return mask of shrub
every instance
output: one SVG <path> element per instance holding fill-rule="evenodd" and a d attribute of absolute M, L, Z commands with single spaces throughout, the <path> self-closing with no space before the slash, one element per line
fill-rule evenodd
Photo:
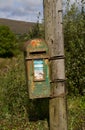
<path fill-rule="evenodd" d="M 18 46 L 17 45 L 16 41 L 16 37 L 14 33 L 10 30 L 8 26 L 0 26 L 0 57 L 11 57 L 15 55 L 16 55 Z"/>

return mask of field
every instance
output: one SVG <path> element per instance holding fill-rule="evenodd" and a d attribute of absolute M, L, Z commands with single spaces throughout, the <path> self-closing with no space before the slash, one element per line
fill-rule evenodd
<path fill-rule="evenodd" d="M 16 58 L 4 58 L 6 59 L 0 58 L 0 129 L 3 130 L 48 130 L 48 121 L 47 123 L 48 115 L 48 100 L 40 100 L 42 99 L 37 100 L 29 101 L 28 97 L 28 93 L 26 85 L 26 81 L 24 63 L 24 59 L 22 54 Z M 67 95 L 67 106 L 68 124 L 68 130 L 85 130 L 85 96 L 82 96 L 84 97 L 78 95 L 78 97 L 72 96 Z"/>
<path fill-rule="evenodd" d="M 12 31 L 16 34 L 24 34 L 28 33 L 35 23 L 29 22 L 19 21 L 7 19 L 4 19 L 0 18 L 0 26 L 3 25 L 4 25 L 8 26 L 11 30 Z"/>

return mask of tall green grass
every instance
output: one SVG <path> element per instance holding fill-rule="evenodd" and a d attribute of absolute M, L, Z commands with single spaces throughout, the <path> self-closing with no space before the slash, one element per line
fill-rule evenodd
<path fill-rule="evenodd" d="M 16 58 L 8 59 L 2 59 L 0 63 L 2 63 L 0 67 L 0 129 L 3 130 L 48 130 L 48 125 L 47 121 L 49 108 L 47 107 L 49 106 L 48 99 L 47 100 L 45 99 L 29 100 L 28 97 L 28 89 L 27 89 L 25 73 L 24 59 L 23 55 L 21 55 Z M 68 95 L 67 99 L 68 105 L 68 130 L 84 130 L 85 128 L 85 96 L 81 96 L 75 97 L 73 96 L 69 97 Z M 34 122 L 30 122 L 30 118 L 32 120 L 34 120 Z M 39 121 L 42 119 L 44 121 Z"/>

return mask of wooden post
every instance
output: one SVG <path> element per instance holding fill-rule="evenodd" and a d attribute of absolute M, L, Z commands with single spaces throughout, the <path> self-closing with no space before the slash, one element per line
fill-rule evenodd
<path fill-rule="evenodd" d="M 49 48 L 51 60 L 51 85 L 52 91 L 50 100 L 49 105 L 50 124 L 50 130 L 67 130 L 67 124 L 66 107 L 66 103 L 65 80 L 65 73 L 64 56 L 64 42 L 63 37 L 62 20 L 62 0 L 43 0 L 44 13 L 45 31 L 45 40 L 47 41 Z"/>

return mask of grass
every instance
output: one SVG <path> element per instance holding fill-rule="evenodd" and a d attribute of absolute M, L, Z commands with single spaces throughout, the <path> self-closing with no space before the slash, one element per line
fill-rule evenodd
<path fill-rule="evenodd" d="M 85 96 L 81 96 L 79 95 L 80 96 L 75 97 L 77 96 L 69 97 L 68 100 L 68 120 L 69 124 L 68 122 L 69 130 L 84 130 L 85 128 Z"/>
<path fill-rule="evenodd" d="M 45 106 L 48 104 L 45 105 L 45 101 L 43 107 L 39 109 L 39 102 L 38 104 L 35 102 L 34 101 L 30 103 L 28 99 L 28 94 L 26 86 L 24 67 L 24 61 L 23 56 L 18 56 L 18 58 L 13 58 L 9 59 L 9 58 L 6 59 L 0 58 L 0 129 L 3 130 L 48 130 L 48 124 L 46 119 L 34 121 L 35 122 L 30 122 L 28 116 L 29 118 L 29 109 L 31 109 L 31 116 L 36 115 L 34 116 L 38 115 L 39 117 L 42 115 L 47 115 L 43 112 L 45 112 L 44 106 Z M 76 96 L 78 97 L 74 96 L 67 97 L 68 109 L 68 130 L 84 130 L 85 128 L 85 96 L 78 96 L 80 95 Z M 41 112 L 42 108 L 44 111 Z M 38 105 L 38 109 L 37 107 Z M 36 104 L 33 104 L 34 103 Z"/>

